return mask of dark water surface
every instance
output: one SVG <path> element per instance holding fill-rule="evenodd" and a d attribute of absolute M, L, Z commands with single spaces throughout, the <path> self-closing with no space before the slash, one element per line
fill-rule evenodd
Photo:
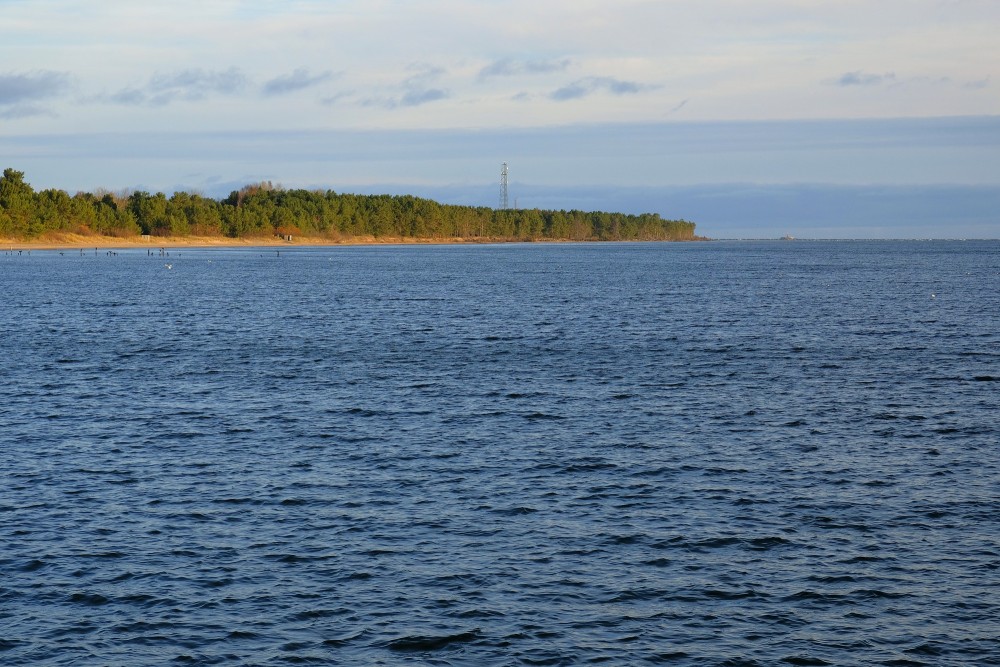
<path fill-rule="evenodd" d="M 137 249 L 115 255 L 44 252 L 0 255 L 0 665 L 310 664 L 571 665 L 590 663 L 708 665 L 984 665 L 1000 660 L 1000 242 L 721 242 L 698 244 L 444 246 L 181 251 L 164 260 Z"/>

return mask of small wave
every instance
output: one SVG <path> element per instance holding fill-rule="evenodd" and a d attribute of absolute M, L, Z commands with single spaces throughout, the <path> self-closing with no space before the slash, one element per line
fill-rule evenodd
<path fill-rule="evenodd" d="M 664 591 L 660 589 L 642 589 L 640 590 L 627 590 L 620 592 L 609 598 L 606 602 L 612 604 L 617 604 L 629 602 L 653 600 L 659 599 L 664 595 Z"/>
<path fill-rule="evenodd" d="M 480 629 L 471 630 L 471 631 L 448 635 L 436 636 L 423 636 L 415 635 L 402 637 L 388 642 L 387 646 L 390 650 L 400 652 L 419 652 L 439 650 L 456 643 L 466 643 L 474 641 L 480 638 Z"/>
<path fill-rule="evenodd" d="M 380 416 L 387 414 L 382 411 L 379 411 L 355 407 L 344 410 L 334 411 L 327 411 L 330 412 L 338 412 L 349 415 L 355 415 L 368 418 Z"/>
<path fill-rule="evenodd" d="M 310 642 L 300 642 L 287 642 L 280 647 L 281 651 L 294 652 L 301 651 L 311 646 Z M 326 660 L 319 658 L 314 658 L 303 656 L 288 656 L 283 659 L 293 663 L 304 663 L 308 662 L 325 664 Z"/>
<path fill-rule="evenodd" d="M 746 541 L 748 548 L 752 550 L 764 551 L 783 546 L 793 544 L 789 540 L 779 537 L 765 537 L 761 538 L 754 538 Z"/>
<path fill-rule="evenodd" d="M 659 550 L 666 549 L 685 548 L 688 544 L 686 539 L 682 536 L 676 536 L 674 537 L 657 541 L 651 544 L 652 548 Z"/>
<path fill-rule="evenodd" d="M 23 565 L 20 569 L 23 572 L 34 572 L 47 566 L 48 564 L 42 560 L 38 559 L 32 559 Z"/>
<path fill-rule="evenodd" d="M 714 589 L 707 589 L 701 593 L 705 598 L 721 600 L 739 600 L 759 597 L 762 595 L 751 589 L 742 591 L 729 591 Z"/>
<path fill-rule="evenodd" d="M 110 602 L 109 598 L 97 593 L 79 593 L 74 593 L 69 596 L 69 601 L 73 603 L 82 604 L 92 606 L 99 606 L 107 604 Z"/>
<path fill-rule="evenodd" d="M 455 613 L 450 615 L 456 618 L 477 619 L 500 618 L 506 615 L 502 612 L 493 610 L 477 609 L 470 609 Z"/>
<path fill-rule="evenodd" d="M 561 471 L 567 473 L 593 472 L 603 470 L 612 470 L 617 468 L 616 464 L 605 462 L 575 462 L 561 468 Z"/>
<path fill-rule="evenodd" d="M 365 636 L 367 633 L 366 629 L 353 634 L 326 639 L 322 643 L 323 645 L 329 647 L 339 647 L 358 640 Z"/>
<path fill-rule="evenodd" d="M 127 604 L 134 604 L 148 607 L 165 601 L 164 599 L 158 598 L 152 595 L 141 593 L 135 593 L 118 597 L 115 602 Z"/>
<path fill-rule="evenodd" d="M 872 556 L 856 556 L 845 560 L 839 561 L 846 564 L 867 563 L 878 562 L 884 560 L 882 557 Z"/>
<path fill-rule="evenodd" d="M 909 597 L 909 594 L 905 593 L 897 593 L 875 589 L 858 589 L 851 592 L 852 596 L 864 599 L 897 599 Z"/>
<path fill-rule="evenodd" d="M 914 647 L 904 650 L 905 653 L 916 655 L 924 656 L 937 657 L 945 654 L 945 649 L 939 645 L 933 642 L 926 642 Z"/>
<path fill-rule="evenodd" d="M 239 498 L 233 497 L 231 498 L 221 498 L 213 499 L 212 502 L 218 504 L 230 504 L 234 505 L 251 504 L 260 504 L 259 500 L 253 498 L 241 497 Z"/>
<path fill-rule="evenodd" d="M 832 517 L 823 516 L 814 518 L 813 523 L 819 528 L 832 530 L 837 529 L 844 529 L 855 530 L 861 532 L 869 532 L 873 529 L 866 524 L 845 522 L 839 521 Z"/>
<path fill-rule="evenodd" d="M 534 508 L 523 506 L 516 506 L 518 507 L 506 508 L 500 508 L 491 510 L 493 513 L 510 516 L 525 515 L 535 513 L 540 511 Z"/>
<path fill-rule="evenodd" d="M 649 661 L 654 662 L 671 662 L 684 660 L 690 657 L 690 654 L 682 651 L 669 651 L 655 654 L 649 657 Z"/>
<path fill-rule="evenodd" d="M 829 584 L 851 582 L 857 581 L 856 577 L 849 575 L 830 575 L 826 576 L 814 575 L 810 575 L 807 579 L 820 583 Z"/>
<path fill-rule="evenodd" d="M 11 650 L 25 644 L 25 642 L 17 640 L 5 639 L 0 638 L 0 651 L 4 651 Z"/>
<path fill-rule="evenodd" d="M 829 594 L 811 590 L 804 590 L 784 597 L 781 601 L 785 602 L 794 602 L 813 601 L 831 604 L 844 604 L 849 603 L 844 594 Z"/>
<path fill-rule="evenodd" d="M 308 561 L 308 557 L 302 557 L 295 554 L 287 553 L 273 553 L 269 554 L 265 554 L 263 558 L 270 561 L 293 564 Z"/>
<path fill-rule="evenodd" d="M 709 538 L 688 543 L 689 548 L 696 550 L 705 549 L 718 549 L 740 544 L 741 539 L 733 537 L 720 537 L 716 538 Z"/>
<path fill-rule="evenodd" d="M 808 666 L 820 666 L 834 664 L 824 660 L 807 656 L 786 656 L 781 661 L 782 663 L 805 667 Z"/>
<path fill-rule="evenodd" d="M 563 416 L 539 412 L 534 412 L 524 415 L 522 415 L 525 420 L 532 421 L 557 420 L 564 420 L 567 418 Z"/>
<path fill-rule="evenodd" d="M 292 615 L 291 619 L 298 621 L 304 621 L 340 616 L 350 613 L 349 609 L 342 607 L 332 609 L 322 608 L 303 611 Z"/>
<path fill-rule="evenodd" d="M 78 557 L 83 558 L 110 559 L 123 558 L 125 554 L 119 551 L 110 551 L 106 552 L 101 552 L 83 553 L 77 554 Z"/>

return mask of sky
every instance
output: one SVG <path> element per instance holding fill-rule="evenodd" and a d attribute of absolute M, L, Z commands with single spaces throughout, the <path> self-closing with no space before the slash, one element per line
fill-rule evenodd
<path fill-rule="evenodd" d="M 699 233 L 715 237 L 1000 237 L 1000 2 L 993 0 L 533 0 L 132 1 L 0 0 L 0 164 L 20 170 L 35 189 L 189 191 L 220 197 L 248 183 L 268 180 L 289 187 L 429 196 L 447 203 L 498 206 L 500 164 L 509 163 L 511 201 L 520 207 L 648 212 L 696 221 Z"/>

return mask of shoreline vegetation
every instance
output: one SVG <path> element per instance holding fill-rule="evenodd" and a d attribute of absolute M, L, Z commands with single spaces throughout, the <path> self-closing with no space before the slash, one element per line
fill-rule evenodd
<path fill-rule="evenodd" d="M 655 213 L 634 214 L 536 209 L 503 209 L 445 204 L 408 195 L 360 195 L 317 190 L 287 189 L 265 182 L 247 185 L 220 200 L 180 191 L 168 197 L 161 192 L 99 190 L 71 195 L 60 189 L 35 190 L 24 180 L 24 173 L 7 167 L 0 178 L 0 249 L 18 249 L 330 245 L 429 243 L 487 243 L 541 241 L 691 241 L 704 239 L 695 235 L 695 223 L 683 220 L 668 220 Z"/>

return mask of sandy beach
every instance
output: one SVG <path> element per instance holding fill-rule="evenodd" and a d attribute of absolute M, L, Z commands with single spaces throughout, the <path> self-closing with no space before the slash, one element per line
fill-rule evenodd
<path fill-rule="evenodd" d="M 501 242 L 505 239 L 426 238 L 422 239 L 386 237 L 346 237 L 337 239 L 326 237 L 295 237 L 290 241 L 274 236 L 245 238 L 188 236 L 184 237 L 132 237 L 124 238 L 104 236 L 67 234 L 51 234 L 32 240 L 0 239 L 0 250 L 52 250 L 77 249 L 175 248 L 248 247 L 285 247 L 310 246 L 420 244 L 452 244 Z"/>

